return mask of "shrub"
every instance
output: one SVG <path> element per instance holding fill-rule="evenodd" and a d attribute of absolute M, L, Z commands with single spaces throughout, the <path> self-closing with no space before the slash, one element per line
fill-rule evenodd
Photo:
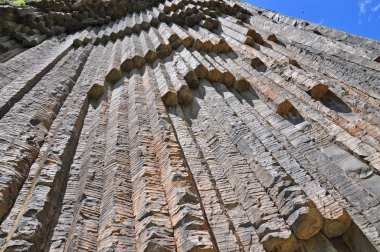
<path fill-rule="evenodd" d="M 25 0 L 12 0 L 11 3 L 12 6 L 15 7 L 19 7 L 26 6 Z"/>

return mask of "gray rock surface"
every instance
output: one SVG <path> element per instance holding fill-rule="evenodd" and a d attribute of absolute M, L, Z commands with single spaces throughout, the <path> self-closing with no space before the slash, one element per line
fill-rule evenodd
<path fill-rule="evenodd" d="M 300 251 L 380 251 L 380 42 L 355 36 L 242 3 L 224 0 L 126 1 L 67 1 L 31 2 L 28 9 L 0 8 L 0 82 L 0 251 Z"/>

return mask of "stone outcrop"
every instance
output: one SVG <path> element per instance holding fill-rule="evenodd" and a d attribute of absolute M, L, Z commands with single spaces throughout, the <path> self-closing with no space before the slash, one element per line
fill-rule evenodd
<path fill-rule="evenodd" d="M 380 43 L 241 3 L 220 0 L 82 1 L 31 1 L 26 9 L 0 6 L 0 243 L 0 251 L 343 251 L 380 251 Z"/>

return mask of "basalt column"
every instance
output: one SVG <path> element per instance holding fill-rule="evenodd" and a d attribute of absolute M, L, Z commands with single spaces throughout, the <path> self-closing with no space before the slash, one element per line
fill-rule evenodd
<path fill-rule="evenodd" d="M 294 252 L 299 251 L 380 251 L 380 42 L 356 36 L 245 4 L 226 0 L 72 1 L 31 1 L 23 9 L 0 4 L 0 251 L 248 251 Z"/>

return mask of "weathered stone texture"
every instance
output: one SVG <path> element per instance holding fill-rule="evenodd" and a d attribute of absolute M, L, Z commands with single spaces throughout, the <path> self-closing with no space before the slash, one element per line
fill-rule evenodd
<path fill-rule="evenodd" d="M 380 43 L 241 3 L 218 0 L 92 1 L 31 1 L 33 8 L 17 9 L 1 6 L 0 12 L 0 49 L 0 251 L 288 251 L 380 251 Z"/>

